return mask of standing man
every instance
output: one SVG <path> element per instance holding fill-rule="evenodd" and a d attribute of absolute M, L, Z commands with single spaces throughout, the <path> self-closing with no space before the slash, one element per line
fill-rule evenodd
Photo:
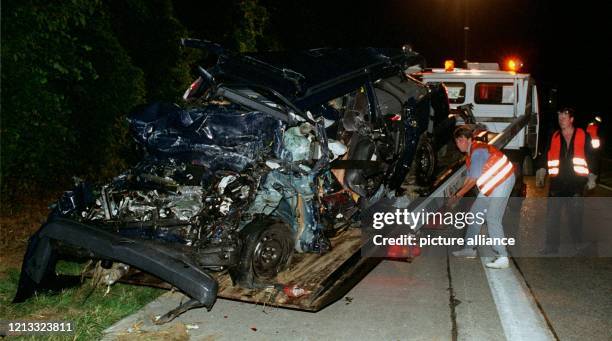
<path fill-rule="evenodd" d="M 466 193 L 476 185 L 479 190 L 478 196 L 471 209 L 472 213 L 486 212 L 486 220 L 489 237 L 502 239 L 504 235 L 502 221 L 509 197 L 515 182 L 515 178 L 513 165 L 503 153 L 494 146 L 481 142 L 473 141 L 471 129 L 465 125 L 457 128 L 454 133 L 455 142 L 460 152 L 467 153 L 466 164 L 468 172 L 464 185 L 455 195 L 453 200 L 463 197 Z M 506 248 L 502 245 L 496 245 L 492 248 L 497 254 L 497 259 L 485 265 L 490 268 L 501 269 L 509 267 L 509 261 Z M 460 257 L 475 258 L 477 254 L 476 245 L 468 245 L 465 249 L 453 252 L 453 256 Z M 467 244 L 470 239 L 474 240 L 475 236 L 480 232 L 482 224 L 473 223 L 468 226 L 465 238 Z"/>
<path fill-rule="evenodd" d="M 590 135 L 581 128 L 574 126 L 575 111 L 571 108 L 563 108 L 558 113 L 558 121 L 560 129 L 553 133 L 547 155 L 548 174 L 550 178 L 549 196 L 554 199 L 549 199 L 547 211 L 546 241 L 545 247 L 539 252 L 544 255 L 558 252 L 560 241 L 560 214 L 565 207 L 571 229 L 571 234 L 576 247 L 582 240 L 582 218 L 583 204 L 582 197 L 586 187 L 590 189 L 594 188 L 597 176 L 589 170 L 589 165 L 594 165 L 593 154 L 593 147 Z"/>

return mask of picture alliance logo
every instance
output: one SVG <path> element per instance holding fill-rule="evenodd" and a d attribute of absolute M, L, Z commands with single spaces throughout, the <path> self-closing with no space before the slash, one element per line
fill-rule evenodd
<path fill-rule="evenodd" d="M 373 221 L 372 225 L 373 229 L 380 230 L 387 226 L 405 226 L 414 230 L 417 226 L 428 225 L 439 225 L 452 226 L 459 230 L 473 224 L 484 224 L 487 210 L 485 209 L 481 212 L 427 212 L 423 209 L 420 211 L 410 211 L 406 209 L 396 209 L 396 212 L 377 212 L 373 214 Z"/>
<path fill-rule="evenodd" d="M 433 236 L 429 235 L 422 237 L 418 237 L 414 235 L 405 234 L 395 237 L 384 237 L 381 235 L 375 235 L 372 239 L 373 244 L 376 246 L 417 246 L 421 247 L 430 246 L 469 246 L 473 247 L 484 246 L 498 246 L 496 245 L 512 246 L 516 245 L 516 241 L 514 237 L 505 238 L 507 237 L 498 238 L 486 237 L 482 235 L 477 235 L 471 238 L 464 239 L 463 237 L 453 237 Z"/>

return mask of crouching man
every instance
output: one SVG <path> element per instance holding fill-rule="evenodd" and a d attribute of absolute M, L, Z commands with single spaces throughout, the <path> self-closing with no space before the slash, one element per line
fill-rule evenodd
<path fill-rule="evenodd" d="M 504 233 L 502 221 L 509 197 L 515 182 L 515 178 L 513 166 L 509 159 L 497 147 L 472 140 L 472 130 L 466 126 L 459 126 L 454 132 L 455 143 L 460 151 L 466 154 L 467 177 L 463 186 L 454 196 L 451 200 L 455 201 L 462 197 L 476 185 L 479 191 L 478 196 L 471 209 L 472 213 L 486 212 L 485 220 L 487 225 L 489 237 L 494 238 L 504 238 Z M 490 268 L 501 269 L 509 267 L 509 260 L 507 256 L 507 251 L 504 245 L 496 245 L 492 248 L 497 254 L 496 260 L 485 265 Z M 477 256 L 476 246 L 468 246 L 461 250 L 453 252 L 453 256 L 473 258 Z M 480 232 L 482 224 L 474 223 L 468 226 L 466 233 L 465 240 L 473 239 Z"/>

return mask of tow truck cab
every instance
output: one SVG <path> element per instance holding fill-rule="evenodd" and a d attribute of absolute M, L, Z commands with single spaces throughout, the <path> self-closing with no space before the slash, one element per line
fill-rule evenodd
<path fill-rule="evenodd" d="M 528 74 L 510 70 L 500 70 L 498 63 L 467 63 L 467 68 L 454 68 L 451 62 L 447 61 L 444 68 L 426 69 L 413 75 L 420 79 L 425 83 L 443 83 L 447 89 L 451 110 L 460 110 L 460 107 L 471 104 L 473 114 L 476 122 L 485 125 L 489 132 L 495 134 L 500 133 L 518 117 L 530 114 L 530 122 L 504 147 L 507 153 L 517 156 L 516 161 L 522 161 L 523 175 L 533 175 L 533 160 L 537 155 L 539 123 L 539 109 L 537 88 L 534 79 Z M 464 124 L 459 118 L 456 124 Z"/>

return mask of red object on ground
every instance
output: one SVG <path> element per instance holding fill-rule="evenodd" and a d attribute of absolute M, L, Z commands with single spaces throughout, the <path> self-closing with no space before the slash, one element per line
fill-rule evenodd
<path fill-rule="evenodd" d="M 310 292 L 306 290 L 302 288 L 301 288 L 294 284 L 295 285 L 287 285 L 283 287 L 283 291 L 288 297 L 292 297 L 297 298 L 309 293 Z"/>
<path fill-rule="evenodd" d="M 387 258 L 411 258 L 418 257 L 421 253 L 421 248 L 418 246 L 390 245 L 387 249 Z"/>

